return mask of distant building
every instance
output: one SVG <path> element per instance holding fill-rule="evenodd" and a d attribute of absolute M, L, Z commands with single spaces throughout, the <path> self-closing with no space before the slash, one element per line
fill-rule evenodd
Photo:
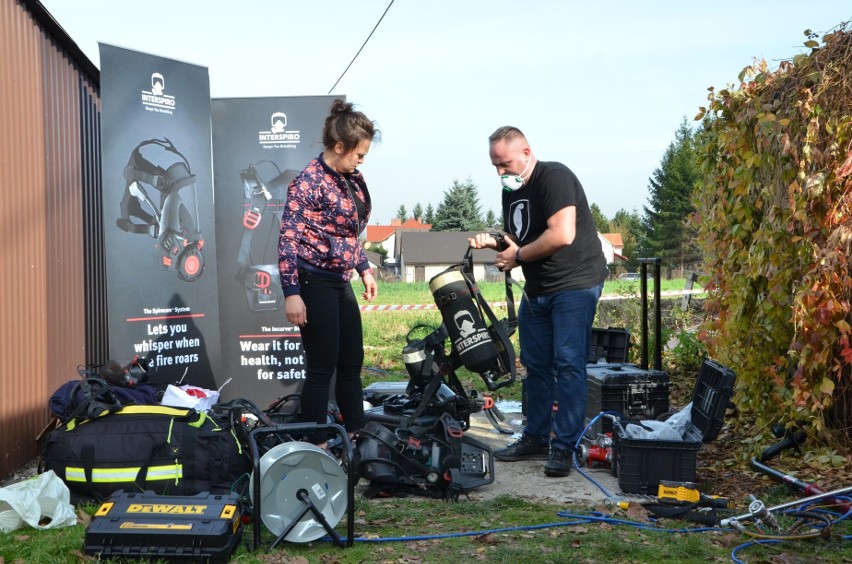
<path fill-rule="evenodd" d="M 430 232 L 422 231 L 404 231 L 399 234 L 397 241 L 397 255 L 399 263 L 400 280 L 404 282 L 427 282 L 433 277 L 449 267 L 461 262 L 468 248 L 468 240 L 480 231 L 467 232 L 447 231 Z M 494 265 L 496 251 L 489 249 L 473 250 L 474 278 L 478 280 L 495 280 L 504 275 Z M 515 268 L 510 275 L 517 280 L 524 280 L 521 268 Z"/>
<path fill-rule="evenodd" d="M 401 231 L 427 231 L 431 230 L 432 225 L 424 223 L 417 219 L 411 218 L 403 222 L 396 218 L 392 220 L 390 225 L 367 225 L 366 234 L 364 245 L 365 250 L 380 245 L 388 252 L 387 256 L 388 262 L 395 262 L 395 250 L 397 238 L 397 233 Z"/>
<path fill-rule="evenodd" d="M 598 233 L 598 236 L 601 242 L 603 252 L 606 258 L 607 264 L 619 264 L 625 262 L 628 258 L 622 255 L 624 246 L 622 235 L 619 233 L 606 233 L 604 234 Z"/>

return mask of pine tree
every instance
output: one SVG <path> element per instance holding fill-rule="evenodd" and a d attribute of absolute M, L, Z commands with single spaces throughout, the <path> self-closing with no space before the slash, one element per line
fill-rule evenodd
<path fill-rule="evenodd" d="M 610 226 L 610 221 L 605 215 L 600 208 L 596 203 L 591 203 L 590 209 L 597 231 L 601 233 L 605 233 L 609 232 Z"/>
<path fill-rule="evenodd" d="M 489 209 L 486 215 L 485 220 L 485 229 L 495 229 L 499 230 L 502 229 L 502 224 L 498 220 L 493 210 Z"/>
<path fill-rule="evenodd" d="M 423 209 L 420 203 L 419 202 L 415 204 L 415 205 L 412 212 L 412 217 L 418 221 L 422 221 L 423 217 Z"/>
<path fill-rule="evenodd" d="M 699 172 L 695 150 L 694 134 L 685 117 L 675 135 L 675 140 L 670 144 L 663 157 L 660 166 L 649 180 L 649 196 L 648 205 L 644 206 L 643 236 L 640 242 L 640 252 L 649 257 L 660 257 L 670 270 L 675 265 L 682 267 L 699 259 L 693 231 L 687 222 L 693 213 L 692 194 L 699 176 Z"/>
<path fill-rule="evenodd" d="M 433 224 L 435 220 L 435 211 L 433 205 L 430 203 L 428 203 L 423 218 L 423 223 L 428 224 Z"/>
<path fill-rule="evenodd" d="M 404 205 L 400 205 L 395 217 L 401 222 L 404 223 L 408 218 L 407 211 Z"/>
<path fill-rule="evenodd" d="M 485 229 L 481 216 L 476 186 L 469 177 L 463 184 L 454 179 L 452 187 L 444 193 L 444 198 L 436 210 L 432 231 L 473 231 Z"/>

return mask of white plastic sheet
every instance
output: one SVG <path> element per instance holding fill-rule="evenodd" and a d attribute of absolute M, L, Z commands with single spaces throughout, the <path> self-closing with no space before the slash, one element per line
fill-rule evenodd
<path fill-rule="evenodd" d="M 640 421 L 641 425 L 635 424 L 627 424 L 624 428 L 624 433 L 626 437 L 633 439 L 664 440 L 671 441 L 679 441 L 684 440 L 691 424 L 691 415 L 692 403 L 691 403 L 664 421 L 646 420 Z"/>
<path fill-rule="evenodd" d="M 177 386 L 169 384 L 165 392 L 161 401 L 162 405 L 173 407 L 187 408 L 191 408 L 197 411 L 204 411 L 208 410 L 219 401 L 220 395 L 218 391 L 187 385 Z"/>
<path fill-rule="evenodd" d="M 0 489 L 0 532 L 10 532 L 19 528 L 25 524 L 38 529 L 49 529 L 75 525 L 77 521 L 75 510 L 70 501 L 70 490 L 52 470 L 30 479 L 25 480 Z"/>

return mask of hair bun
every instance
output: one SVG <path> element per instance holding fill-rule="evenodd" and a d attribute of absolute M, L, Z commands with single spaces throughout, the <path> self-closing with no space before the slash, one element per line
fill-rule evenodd
<path fill-rule="evenodd" d="M 340 99 L 335 99 L 331 107 L 330 112 L 331 116 L 335 116 L 355 111 L 354 110 L 354 104 Z"/>

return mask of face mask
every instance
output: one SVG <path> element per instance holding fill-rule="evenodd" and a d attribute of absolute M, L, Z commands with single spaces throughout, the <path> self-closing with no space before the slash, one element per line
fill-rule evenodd
<path fill-rule="evenodd" d="M 523 177 L 529 166 L 531 161 L 531 157 L 527 162 L 524 169 L 520 175 L 511 175 L 505 174 L 501 176 L 501 183 L 505 191 L 514 191 L 520 189 L 525 183 Z"/>

